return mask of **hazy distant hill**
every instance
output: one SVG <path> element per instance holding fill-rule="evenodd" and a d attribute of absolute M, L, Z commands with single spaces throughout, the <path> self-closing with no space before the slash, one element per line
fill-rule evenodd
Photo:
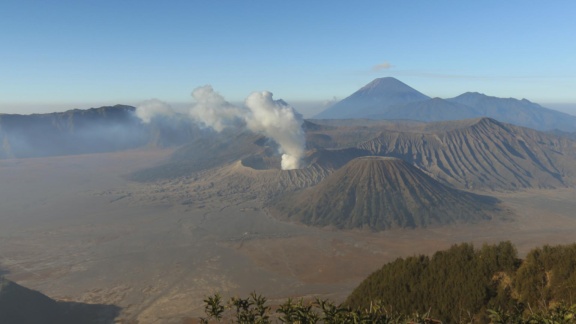
<path fill-rule="evenodd" d="M 134 115 L 135 107 L 122 105 L 118 105 L 82 110 L 78 109 L 57 113 L 24 115 L 6 114 L 0 114 L 0 158 L 16 158 L 79 154 L 115 151 L 140 147 L 148 145 L 158 145 L 163 146 L 182 143 L 191 139 L 200 130 L 189 122 L 182 120 L 167 120 L 155 119 L 151 124 L 144 124 Z"/>
<path fill-rule="evenodd" d="M 455 120 L 480 117 L 488 117 L 511 124 L 533 128 L 539 130 L 552 130 L 556 129 L 568 132 L 576 132 L 576 116 L 571 115 L 543 107 L 525 99 L 501 98 L 493 97 L 478 93 L 468 92 L 451 99 L 430 98 L 399 81 L 393 78 L 381 78 L 373 81 L 361 89 L 317 115 L 316 119 L 339 119 L 354 118 L 389 119 L 422 121 L 426 122 Z"/>
<path fill-rule="evenodd" d="M 56 301 L 39 292 L 24 287 L 2 277 L 0 277 L 0 323 L 27 324 L 52 323 L 65 324 L 90 323 L 112 323 L 115 317 L 119 315 L 120 308 L 112 305 L 107 305 L 87 304 L 68 302 L 62 302 Z"/>
<path fill-rule="evenodd" d="M 519 100 L 512 98 L 499 98 L 477 93 L 468 92 L 457 97 L 448 99 L 448 101 L 465 105 L 474 108 L 483 116 L 491 117 L 503 122 L 509 123 L 541 130 L 551 130 L 556 129 L 564 131 L 576 131 L 576 117 L 568 114 L 543 107 L 526 99 Z"/>
<path fill-rule="evenodd" d="M 474 108 L 471 108 L 462 104 L 438 98 L 434 98 L 421 101 L 419 101 L 401 105 L 395 105 L 386 109 L 384 113 L 376 114 L 367 117 L 376 119 L 409 120 L 429 122 L 452 120 L 457 120 L 475 118 L 483 115 L 480 111 Z"/>
<path fill-rule="evenodd" d="M 285 197 L 281 200 L 272 204 L 271 209 L 282 218 L 298 221 L 308 225 L 321 226 L 334 226 L 341 229 L 364 228 L 375 230 L 382 230 L 394 228 L 412 228 L 463 222 L 486 220 L 504 212 L 498 208 L 496 199 L 477 195 L 453 189 L 441 184 L 406 162 L 397 158 L 375 157 L 361 157 L 353 160 L 315 186 Z"/>
<path fill-rule="evenodd" d="M 334 119 L 357 118 L 367 118 L 370 116 L 381 114 L 390 106 L 409 103 L 429 99 L 429 97 L 423 94 L 394 78 L 389 77 L 376 79 L 343 100 L 331 106 L 313 118 L 319 119 Z"/>

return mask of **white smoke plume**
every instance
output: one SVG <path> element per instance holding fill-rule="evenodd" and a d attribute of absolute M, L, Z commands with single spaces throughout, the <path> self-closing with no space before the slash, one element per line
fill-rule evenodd
<path fill-rule="evenodd" d="M 144 123 L 148 123 L 156 116 L 172 116 L 175 114 L 174 110 L 170 106 L 170 105 L 164 102 L 157 99 L 151 99 L 143 102 L 136 108 L 136 114 Z"/>
<path fill-rule="evenodd" d="M 290 106 L 283 101 L 273 99 L 273 94 L 267 91 L 252 93 L 245 101 L 245 107 L 239 107 L 229 103 L 209 85 L 193 89 L 192 96 L 197 102 L 189 111 L 189 117 L 195 121 L 213 129 L 219 132 L 228 127 L 244 127 L 254 132 L 262 134 L 276 142 L 279 147 L 279 153 L 282 154 L 281 166 L 283 170 L 299 169 L 305 152 L 305 135 L 301 126 L 303 122 L 302 117 Z M 148 123 L 156 116 L 171 117 L 177 114 L 168 104 L 157 99 L 152 99 L 144 102 L 137 107 L 136 114 L 143 122 Z"/>
<path fill-rule="evenodd" d="M 227 102 L 219 93 L 215 92 L 210 85 L 206 85 L 193 90 L 192 95 L 196 101 L 196 105 L 191 108 L 189 112 L 190 116 L 196 121 L 201 122 L 207 126 L 212 128 L 219 132 L 225 128 L 237 124 L 242 121 L 245 114 L 241 109 Z"/>
<path fill-rule="evenodd" d="M 245 103 L 251 114 L 246 120 L 247 127 L 253 131 L 261 133 L 277 142 L 280 148 L 282 154 L 281 168 L 285 170 L 298 169 L 305 150 L 305 136 L 301 126 L 302 122 L 301 116 L 295 112 L 293 108 L 289 106 L 281 100 L 275 101 L 271 92 L 265 91 L 261 92 L 254 92 L 246 99 Z"/>
<path fill-rule="evenodd" d="M 274 101 L 272 93 L 266 91 L 252 93 L 245 101 L 246 108 L 237 107 L 229 103 L 209 85 L 194 89 L 192 95 L 198 103 L 190 110 L 191 117 L 218 131 L 233 125 L 244 125 L 250 130 L 264 135 L 272 139 L 279 145 L 279 149 L 282 156 L 281 169 L 286 170 L 299 168 L 305 149 L 305 136 L 301 126 L 303 121 L 300 115 L 296 111 L 281 100 Z"/>

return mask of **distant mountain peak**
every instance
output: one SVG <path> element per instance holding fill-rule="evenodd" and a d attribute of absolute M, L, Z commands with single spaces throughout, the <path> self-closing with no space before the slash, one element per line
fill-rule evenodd
<path fill-rule="evenodd" d="M 409 86 L 393 77 L 384 77 L 375 79 L 358 90 L 351 95 L 320 113 L 314 118 L 325 119 L 352 118 L 366 118 L 373 115 L 381 114 L 390 106 L 409 103 L 429 99 L 429 97 L 421 93 Z"/>
<path fill-rule="evenodd" d="M 478 92 L 467 92 L 453 98 L 445 99 L 428 97 L 395 78 L 391 77 L 384 77 L 375 79 L 341 101 L 336 103 L 313 118 L 320 119 L 371 119 L 410 120 L 428 122 L 467 119 L 485 116 L 490 117 L 502 122 L 540 130 L 551 130 L 555 129 L 567 132 L 574 132 L 576 128 L 576 117 L 565 113 L 546 108 L 527 99 L 503 98 L 488 95 Z"/>
<path fill-rule="evenodd" d="M 402 92 L 415 92 L 419 93 L 418 91 L 404 83 L 395 78 L 391 77 L 384 77 L 375 79 L 360 89 L 355 93 L 373 93 L 381 95 L 385 93 Z"/>
<path fill-rule="evenodd" d="M 372 81 L 360 89 L 365 89 L 378 88 L 394 86 L 407 86 L 406 84 L 393 77 L 383 77 L 381 78 L 377 78 Z"/>

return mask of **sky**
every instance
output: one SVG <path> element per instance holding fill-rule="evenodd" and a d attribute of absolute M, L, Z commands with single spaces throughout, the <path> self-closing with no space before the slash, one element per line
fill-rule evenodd
<path fill-rule="evenodd" d="M 195 103 L 190 93 L 196 87 L 210 85 L 230 102 L 241 102 L 253 92 L 266 90 L 290 103 L 307 117 L 331 102 L 345 98 L 375 78 L 393 76 L 430 97 L 450 98 L 471 90 L 499 97 L 523 98 L 576 114 L 576 0 L 539 1 L 527 0 L 491 1 L 424 1 L 302 1 L 250 0 L 178 1 L 116 0 L 50 1 L 6 0 L 0 2 L 0 113 L 39 113 L 114 104 L 136 104 L 155 97 L 179 107 Z"/>

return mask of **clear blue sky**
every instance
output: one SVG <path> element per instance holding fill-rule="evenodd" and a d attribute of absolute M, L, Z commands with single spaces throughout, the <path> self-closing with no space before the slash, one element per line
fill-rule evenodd
<path fill-rule="evenodd" d="M 241 101 L 253 91 L 267 90 L 289 102 L 342 99 L 376 77 L 393 76 L 430 96 L 452 97 L 467 91 L 475 91 L 494 96 L 524 98 L 540 103 L 576 103 L 576 1 L 458 1 L 454 0 L 416 1 L 217 1 L 135 1 L 115 0 L 49 1 L 5 0 L 0 3 L 0 113 L 44 112 L 73 106 L 83 108 L 113 103 L 136 104 L 151 97 L 170 102 L 193 102 L 190 93 L 194 87 L 210 84 L 230 101 Z"/>

